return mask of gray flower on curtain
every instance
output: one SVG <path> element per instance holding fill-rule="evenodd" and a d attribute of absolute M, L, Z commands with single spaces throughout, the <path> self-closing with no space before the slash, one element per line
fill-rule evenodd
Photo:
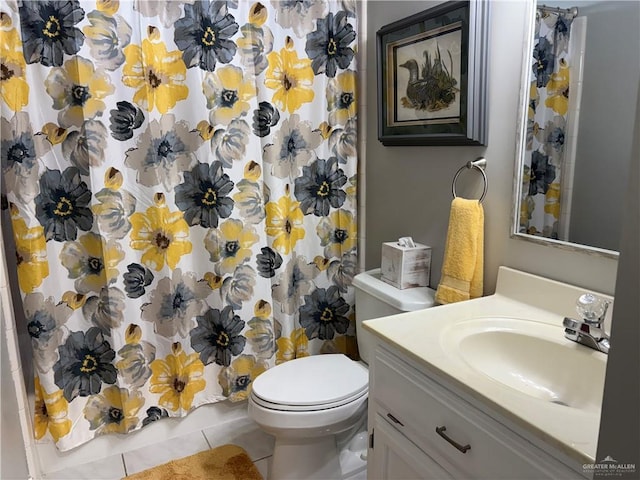
<path fill-rule="evenodd" d="M 536 80 L 536 85 L 539 89 L 545 87 L 549 81 L 554 70 L 556 57 L 555 57 L 553 45 L 544 37 L 540 37 L 533 51 L 533 57 L 535 61 L 532 66 L 533 75 Z"/>
<path fill-rule="evenodd" d="M 317 20 L 317 29 L 308 35 L 305 49 L 308 56 L 312 61 L 312 69 L 316 75 L 326 73 L 327 77 L 335 78 L 338 68 L 347 69 L 355 54 L 350 46 L 357 37 L 352 25 L 348 23 L 347 12 L 341 11 L 336 14 L 329 13 L 326 18 Z"/>
<path fill-rule="evenodd" d="M 124 319 L 125 301 L 125 295 L 121 290 L 115 287 L 104 287 L 97 296 L 95 295 L 88 298 L 82 308 L 82 312 L 85 318 L 101 330 L 105 336 L 112 336 L 112 330 L 118 328 L 122 323 Z"/>
<path fill-rule="evenodd" d="M 299 115 L 295 114 L 283 120 L 280 128 L 274 137 L 273 143 L 264 147 L 264 161 L 271 164 L 273 175 L 279 178 L 295 178 L 298 174 L 298 170 L 309 163 L 315 156 L 314 149 L 318 147 L 323 141 L 322 135 L 319 130 L 312 130 L 310 123 L 301 120 Z"/>
<path fill-rule="evenodd" d="M 24 112 L 17 112 L 9 121 L 4 117 L 0 118 L 0 159 L 4 183 L 8 191 L 14 194 L 19 198 L 27 202 L 32 200 L 38 192 L 38 160 L 50 151 L 51 145 L 43 134 L 34 135 L 28 113 Z"/>
<path fill-rule="evenodd" d="M 210 308 L 201 316 L 196 317 L 197 326 L 190 333 L 192 348 L 199 353 L 201 361 L 206 365 L 213 363 L 226 367 L 231 364 L 232 357 L 240 354 L 243 350 L 247 340 L 241 333 L 246 323 L 236 314 L 231 306 L 226 306 L 221 310 Z"/>
<path fill-rule="evenodd" d="M 22 34 L 23 38 L 23 51 L 26 62 L 30 64 L 38 62 L 45 66 L 62 66 L 64 54 L 72 55 L 79 51 L 84 42 L 84 35 L 75 25 L 82 21 L 85 13 L 77 0 L 51 0 L 46 2 L 25 1 L 19 2 L 19 8 Z"/>
<path fill-rule="evenodd" d="M 336 128 L 332 130 L 328 141 L 330 150 L 338 159 L 341 164 L 346 164 L 348 160 L 357 156 L 357 119 L 354 117 L 350 117 L 347 121 L 343 128 Z"/>
<path fill-rule="evenodd" d="M 120 377 L 129 385 L 133 388 L 141 388 L 152 375 L 150 364 L 155 360 L 156 348 L 154 345 L 146 341 L 141 341 L 142 333 L 141 327 L 135 324 L 131 324 L 126 328 L 125 337 L 126 344 L 116 352 L 121 358 L 116 364 Z"/>
<path fill-rule="evenodd" d="M 254 289 L 256 282 L 256 275 L 254 270 L 248 265 L 244 264 L 238 266 L 234 271 L 232 276 L 225 278 L 220 290 L 223 299 L 231 306 L 235 309 L 241 309 L 243 302 L 251 300 L 254 294 Z"/>
<path fill-rule="evenodd" d="M 120 101 L 116 103 L 117 109 L 112 109 L 110 112 L 110 125 L 111 135 L 117 140 L 123 141 L 131 139 L 133 136 L 133 130 L 139 128 L 143 123 L 145 119 L 143 111 L 127 101 Z"/>
<path fill-rule="evenodd" d="M 82 175 L 89 175 L 90 167 L 94 167 L 101 166 L 105 159 L 105 152 L 107 149 L 107 138 L 108 134 L 106 128 L 100 121 L 92 120 L 86 120 L 81 126 L 79 130 L 74 130 L 67 135 L 62 143 L 62 152 L 64 157 L 77 167 Z"/>
<path fill-rule="evenodd" d="M 183 59 L 188 68 L 199 66 L 202 70 L 211 71 L 215 70 L 217 62 L 228 64 L 233 58 L 236 51 L 236 45 L 231 39 L 237 32 L 239 27 L 232 15 L 228 13 L 226 1 L 217 1 L 207 2 L 197 1 L 192 5 L 185 5 L 184 16 L 175 22 L 174 40 L 177 46 L 183 53 Z"/>
<path fill-rule="evenodd" d="M 146 426 L 156 421 L 169 417 L 169 415 L 166 409 L 154 406 L 146 410 L 147 417 L 143 418 L 142 425 Z"/>
<path fill-rule="evenodd" d="M 235 206 L 246 223 L 251 224 L 256 224 L 261 222 L 266 216 L 265 205 L 268 201 L 268 187 L 246 179 L 242 179 L 236 184 L 237 192 L 232 196 L 235 202 Z M 265 191 L 265 197 L 263 200 L 262 192 Z"/>
<path fill-rule="evenodd" d="M 83 397 L 99 393 L 103 383 L 110 384 L 115 384 L 117 379 L 117 370 L 112 363 L 115 357 L 115 352 L 100 330 L 96 327 L 91 327 L 85 332 L 79 331 L 71 332 L 63 344 L 58 347 L 59 359 L 53 367 L 55 384 L 61 389 L 66 400 L 70 402 L 78 396 Z"/>
<path fill-rule="evenodd" d="M 332 157 L 328 160 L 318 159 L 309 166 L 303 166 L 303 175 L 295 179 L 295 187 L 294 192 L 297 199 L 301 203 L 300 207 L 305 215 L 313 214 L 320 217 L 328 216 L 331 208 L 339 208 L 343 205 L 346 198 L 346 194 L 342 188 L 346 183 L 347 179 L 342 169 L 338 168 L 338 161 L 336 157 Z"/>
<path fill-rule="evenodd" d="M 277 108 L 276 108 L 268 102 L 263 101 L 259 103 L 259 108 L 254 110 L 253 115 L 253 133 L 259 137 L 266 137 L 271 132 L 271 128 L 278 124 L 280 118 L 280 114 Z"/>
<path fill-rule="evenodd" d="M 65 324 L 74 311 L 64 303 L 57 303 L 52 296 L 45 299 L 43 293 L 37 292 L 25 295 L 23 302 L 27 331 L 32 340 L 34 366 L 40 372 L 45 373 L 50 371 L 53 365 L 58 359 L 57 347 L 62 343 L 63 331 L 61 327 Z"/>
<path fill-rule="evenodd" d="M 69 278 L 74 279 L 74 287 L 79 294 L 86 294 L 90 292 L 99 292 L 105 287 L 115 282 L 118 275 L 117 265 L 124 258 L 125 254 L 118 243 L 113 240 L 107 241 L 97 233 L 89 232 L 75 241 L 65 242 L 59 256 L 60 263 L 68 270 Z"/>
<path fill-rule="evenodd" d="M 127 296 L 131 298 L 138 298 L 146 293 L 145 287 L 149 286 L 152 282 L 154 278 L 153 272 L 140 264 L 132 263 L 127 266 L 127 272 L 123 274 L 123 280 Z"/>
<path fill-rule="evenodd" d="M 355 253 L 344 253 L 340 259 L 331 261 L 327 270 L 327 274 L 329 278 L 338 288 L 343 293 L 347 293 L 349 288 L 352 284 L 354 276 L 357 272 L 357 257 Z"/>
<path fill-rule="evenodd" d="M 276 278 L 276 282 L 272 287 L 272 292 L 273 298 L 281 304 L 282 312 L 291 315 L 298 311 L 298 309 L 302 303 L 303 296 L 308 294 L 314 287 L 314 279 L 319 275 L 320 271 L 314 263 L 308 263 L 306 258 L 293 252 L 291 257 L 284 271 Z"/>
<path fill-rule="evenodd" d="M 113 71 L 117 69 L 124 63 L 125 59 L 123 48 L 130 44 L 132 29 L 122 16 L 118 15 L 111 16 L 99 11 L 95 10 L 87 14 L 87 19 L 91 23 L 83 28 L 90 51 L 97 64 L 108 70 Z"/>
<path fill-rule="evenodd" d="M 89 231 L 93 224 L 93 216 L 89 206 L 91 199 L 91 193 L 86 184 L 81 178 L 78 169 L 74 167 L 69 167 L 63 171 L 47 169 L 39 179 L 40 192 L 35 199 L 37 219 L 44 228 L 46 240 L 60 241 L 75 240 L 77 236 L 77 230 Z"/>
<path fill-rule="evenodd" d="M 547 193 L 549 186 L 554 180 L 556 176 L 556 170 L 554 166 L 549 163 L 549 157 L 538 151 L 533 151 L 531 157 L 531 164 L 529 190 L 529 195 L 535 195 L 539 193 Z"/>
<path fill-rule="evenodd" d="M 273 50 L 274 37 L 269 27 L 265 25 L 259 26 L 252 23 L 247 23 L 240 28 L 242 36 L 236 40 L 238 46 L 243 67 L 255 76 L 260 75 L 268 66 L 267 55 Z M 258 3 L 256 5 L 260 5 L 263 12 L 265 8 Z M 252 11 L 257 7 L 253 6 Z M 255 14 L 260 16 L 261 13 Z"/>
<path fill-rule="evenodd" d="M 224 167 L 228 168 L 232 167 L 234 161 L 239 161 L 243 160 L 249 140 L 249 136 L 251 131 L 249 126 L 244 120 L 238 119 L 231 121 L 226 129 L 217 129 L 211 139 L 211 150 L 219 161 L 221 161 Z"/>
<path fill-rule="evenodd" d="M 297 37 L 301 38 L 313 30 L 313 22 L 317 19 L 325 16 L 327 11 L 327 4 L 326 0 L 271 0 L 271 4 L 276 11 L 275 19 L 278 24 L 285 29 L 292 28 Z"/>
<path fill-rule="evenodd" d="M 98 203 L 93 204 L 91 207 L 97 221 L 100 230 L 104 236 L 119 239 L 124 238 L 131 228 L 129 220 L 129 216 L 135 212 L 136 198 L 128 192 L 124 190 L 114 190 L 110 188 L 104 188 L 94 195 Z"/>
<path fill-rule="evenodd" d="M 305 295 L 304 300 L 304 304 L 300 309 L 300 324 L 305 330 L 306 334 L 309 339 L 317 338 L 321 340 L 330 340 L 334 338 L 335 333 L 344 334 L 347 332 L 350 323 L 347 317 L 350 308 L 349 304 L 340 296 L 339 290 L 336 286 L 332 286 L 327 289 L 321 288 L 316 289 L 309 295 Z"/>
<path fill-rule="evenodd" d="M 180 174 L 189 169 L 196 159 L 195 153 L 203 141 L 198 133 L 191 131 L 186 121 L 180 120 L 176 122 L 174 114 L 165 114 L 159 120 L 152 120 L 142 134 L 138 137 L 137 148 L 131 149 L 126 152 L 125 165 L 138 171 L 138 182 L 147 187 L 152 187 L 161 184 L 168 190 L 173 189 L 180 181 Z"/>
<path fill-rule="evenodd" d="M 282 264 L 283 260 L 279 253 L 268 247 L 261 248 L 261 253 L 256 256 L 257 266 L 259 275 L 265 278 L 271 278 L 275 276 L 276 271 Z"/>
<path fill-rule="evenodd" d="M 271 318 L 264 318 L 254 317 L 247 322 L 249 329 L 245 334 L 247 339 L 251 345 L 258 358 L 263 359 L 271 358 L 275 352 L 275 338 Z"/>
<path fill-rule="evenodd" d="M 179 19 L 182 12 L 181 8 L 183 4 L 193 4 L 195 0 L 172 0 L 168 1 L 164 0 L 135 0 L 134 9 L 140 12 L 141 15 L 147 17 L 158 17 L 163 27 L 168 28 L 173 27 L 178 19 Z"/>
<path fill-rule="evenodd" d="M 206 282 L 199 282 L 193 272 L 183 272 L 178 268 L 173 271 L 171 278 L 167 277 L 160 279 L 155 289 L 150 294 L 149 298 L 150 302 L 145 304 L 141 307 L 143 320 L 153 324 L 155 332 L 165 337 L 170 338 L 176 335 L 185 338 L 193 326 L 193 318 L 203 312 L 206 307 L 205 299 L 211 291 Z"/>
<path fill-rule="evenodd" d="M 205 228 L 217 228 L 220 218 L 227 218 L 231 215 L 234 205 L 234 200 L 228 196 L 234 186 L 228 175 L 224 173 L 222 163 L 214 160 L 210 165 L 206 163 L 199 163 L 190 171 L 184 172 L 184 182 L 175 187 L 175 203 L 184 213 L 184 219 L 190 226 L 199 225 Z"/>
<path fill-rule="evenodd" d="M 557 115 L 545 123 L 543 143 L 546 155 L 549 155 L 555 165 L 560 165 L 562 161 L 565 143 L 566 125 L 565 117 Z"/>

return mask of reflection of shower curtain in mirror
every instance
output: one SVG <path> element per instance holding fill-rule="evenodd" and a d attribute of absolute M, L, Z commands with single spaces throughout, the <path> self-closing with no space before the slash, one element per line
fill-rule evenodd
<path fill-rule="evenodd" d="M 519 232 L 557 239 L 561 200 L 561 176 L 565 150 L 565 141 L 569 103 L 569 93 L 570 73 L 569 38 L 574 15 L 563 10 L 559 12 L 538 9 L 536 13 L 536 23 L 534 35 L 527 124 L 527 138 L 523 176 L 522 196 L 520 204 Z"/>
<path fill-rule="evenodd" d="M 88 0 L 3 2 L 0 28 L 2 172 L 11 212 L 20 288 L 33 349 L 36 378 L 35 437 L 49 436 L 64 451 L 105 433 L 128 433 L 165 417 L 181 417 L 200 404 L 246 399 L 252 380 L 267 368 L 293 358 L 327 352 L 355 353 L 355 336 L 352 281 L 356 267 L 356 31 L 355 2 L 339 0 L 303 2 Z"/>

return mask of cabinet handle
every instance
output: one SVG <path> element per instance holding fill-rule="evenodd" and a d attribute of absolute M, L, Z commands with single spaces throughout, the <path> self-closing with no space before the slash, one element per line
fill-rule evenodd
<path fill-rule="evenodd" d="M 404 424 L 394 416 L 390 413 L 387 413 L 387 417 L 395 423 L 401 426 L 404 426 Z"/>
<path fill-rule="evenodd" d="M 452 445 L 457 449 L 464 454 L 472 448 L 469 444 L 465 445 L 462 445 L 452 439 L 444 433 L 447 427 L 443 426 L 441 427 L 436 427 L 436 433 L 439 435 Z"/>

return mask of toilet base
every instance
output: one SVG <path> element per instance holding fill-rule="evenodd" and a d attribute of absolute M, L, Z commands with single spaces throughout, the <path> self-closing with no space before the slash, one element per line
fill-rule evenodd
<path fill-rule="evenodd" d="M 269 480 L 298 480 L 302 479 L 313 480 L 342 479 L 342 475 L 336 443 L 335 434 L 311 439 L 276 439 L 269 476 Z"/>

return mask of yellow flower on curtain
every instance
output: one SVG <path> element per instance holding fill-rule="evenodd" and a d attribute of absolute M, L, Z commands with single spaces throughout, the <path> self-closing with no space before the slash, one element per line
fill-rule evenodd
<path fill-rule="evenodd" d="M 189 89 L 184 83 L 186 79 L 186 66 L 182 58 L 182 52 L 178 50 L 168 52 L 165 44 L 161 41 L 144 39 L 141 46 L 131 44 L 124 48 L 125 60 L 122 80 L 125 85 L 137 89 L 132 99 L 137 105 L 151 112 L 155 107 L 163 115 L 174 107 L 180 101 L 188 97 Z"/>
<path fill-rule="evenodd" d="M 329 121 L 331 125 L 346 124 L 349 119 L 355 117 L 357 109 L 356 75 L 354 71 L 349 70 L 338 74 L 336 78 L 330 79 L 327 86 L 327 109 L 329 112 Z"/>
<path fill-rule="evenodd" d="M 102 115 L 106 107 L 103 99 L 114 92 L 115 88 L 111 83 L 109 77 L 103 69 L 96 69 L 90 60 L 77 56 L 73 56 L 64 63 L 64 67 L 53 67 L 44 82 L 47 92 L 53 100 L 53 109 L 59 110 L 58 121 L 61 127 L 66 128 L 72 126 L 81 127 L 85 121 Z"/>
<path fill-rule="evenodd" d="M 182 256 L 192 252 L 192 245 L 189 239 L 189 227 L 184 219 L 181 211 L 173 212 L 164 204 L 164 200 L 157 200 L 156 205 L 148 208 L 145 213 L 137 212 L 129 216 L 132 227 L 130 246 L 136 250 L 144 250 L 141 262 L 159 271 L 166 263 L 173 271 Z"/>
<path fill-rule="evenodd" d="M 0 35 L 0 95 L 9 108 L 14 111 L 19 111 L 28 104 L 29 88 L 25 76 L 26 65 L 22 50 L 22 46 L 20 36 L 15 28 L 8 31 L 2 31 Z"/>
<path fill-rule="evenodd" d="M 118 263 L 124 259 L 125 254 L 117 242 L 104 240 L 99 234 L 89 232 L 75 241 L 66 241 L 59 256 L 61 264 L 69 271 L 69 278 L 75 279 L 75 288 L 78 293 L 85 294 L 91 292 L 100 292 L 102 288 L 116 281 L 119 273 L 117 267 Z"/>
<path fill-rule="evenodd" d="M 47 258 L 46 241 L 44 234 L 44 228 L 38 225 L 29 229 L 24 219 L 19 216 L 16 209 L 12 207 L 12 222 L 16 251 L 16 259 L 19 287 L 25 293 L 31 293 L 35 288 L 40 286 L 45 278 L 49 275 L 49 266 Z"/>
<path fill-rule="evenodd" d="M 108 15 L 113 15 L 117 12 L 119 8 L 120 2 L 119 0 L 96 0 L 96 9 Z"/>
<path fill-rule="evenodd" d="M 300 203 L 291 199 L 288 195 L 284 195 L 276 202 L 271 201 L 266 206 L 266 231 L 267 235 L 274 237 L 273 248 L 284 254 L 289 254 L 297 242 L 305 237 L 305 231 L 303 225 L 304 216 L 300 207 Z"/>
<path fill-rule="evenodd" d="M 321 241 L 321 246 L 325 246 L 325 256 L 329 258 L 334 257 L 341 257 L 343 253 L 347 252 L 355 247 L 357 242 L 357 226 L 354 216 L 350 211 L 344 210 L 336 210 L 327 217 L 323 217 L 316 227 L 316 231 Z"/>
<path fill-rule="evenodd" d="M 38 377 L 35 377 L 35 384 L 34 435 L 37 440 L 42 439 L 48 430 L 56 443 L 61 437 L 65 436 L 71 431 L 72 423 L 68 416 L 68 404 L 66 399 L 64 398 L 62 390 L 57 390 L 51 394 L 47 394 L 42 386 Z"/>
<path fill-rule="evenodd" d="M 267 365 L 263 362 L 257 361 L 255 357 L 251 355 L 243 355 L 239 356 L 231 362 L 230 366 L 222 369 L 218 376 L 218 380 L 221 387 L 223 395 L 233 402 L 245 400 L 248 398 L 253 380 L 267 369 Z"/>
<path fill-rule="evenodd" d="M 291 335 L 288 337 L 283 336 L 277 339 L 276 365 L 298 358 L 306 357 L 310 355 L 308 351 L 308 345 L 309 341 L 306 335 L 304 328 L 299 328 L 292 331 Z"/>
<path fill-rule="evenodd" d="M 315 94 L 313 90 L 314 73 L 311 64 L 311 60 L 307 58 L 298 58 L 297 52 L 293 48 L 293 43 L 290 39 L 288 46 L 277 52 L 272 52 L 267 55 L 269 66 L 266 72 L 265 86 L 270 89 L 275 90 L 272 100 L 277 107 L 290 113 L 294 113 L 305 103 L 311 102 L 314 98 Z"/>
<path fill-rule="evenodd" d="M 204 365 L 200 359 L 198 353 L 192 353 L 188 355 L 184 352 L 179 342 L 172 345 L 173 353 L 168 355 L 164 360 L 160 359 L 154 360 L 150 365 L 152 372 L 149 391 L 161 395 L 158 402 L 162 406 L 168 408 L 172 411 L 187 410 L 191 408 L 195 394 L 205 389 L 206 383 L 203 377 Z"/>
<path fill-rule="evenodd" d="M 545 200 L 544 209 L 545 213 L 552 215 L 556 220 L 560 218 L 560 209 L 561 205 L 560 201 L 561 191 L 561 184 L 557 182 L 549 184 L 547 192 L 545 194 Z"/>
<path fill-rule="evenodd" d="M 560 68 L 558 72 L 552 74 L 547 86 L 547 98 L 545 101 L 545 105 L 560 115 L 566 115 L 568 110 L 569 87 L 570 77 L 569 66 L 563 58 L 560 63 Z"/>
<path fill-rule="evenodd" d="M 99 394 L 91 396 L 87 402 L 83 410 L 84 416 L 90 424 L 89 428 L 96 431 L 98 435 L 113 433 L 127 433 L 135 429 L 138 423 L 137 413 L 141 409 L 145 402 L 143 395 L 139 390 L 134 390 L 130 392 L 126 389 L 114 385 L 105 389 Z"/>
<path fill-rule="evenodd" d="M 251 247 L 260 239 L 252 226 L 245 226 L 241 220 L 229 219 L 222 222 L 218 228 L 210 228 L 204 240 L 205 249 L 209 252 L 211 261 L 214 262 L 220 262 L 217 266 L 217 271 L 221 274 L 232 273 L 238 265 L 250 260 L 252 254 Z"/>
<path fill-rule="evenodd" d="M 233 65 L 229 65 L 217 69 L 215 73 L 207 73 L 203 81 L 203 92 L 207 100 L 207 108 L 211 109 L 210 116 L 210 123 L 213 125 L 228 125 L 233 119 L 245 115 L 250 108 L 249 102 L 257 93 L 254 78 L 249 78 L 245 79 L 242 69 Z"/>

